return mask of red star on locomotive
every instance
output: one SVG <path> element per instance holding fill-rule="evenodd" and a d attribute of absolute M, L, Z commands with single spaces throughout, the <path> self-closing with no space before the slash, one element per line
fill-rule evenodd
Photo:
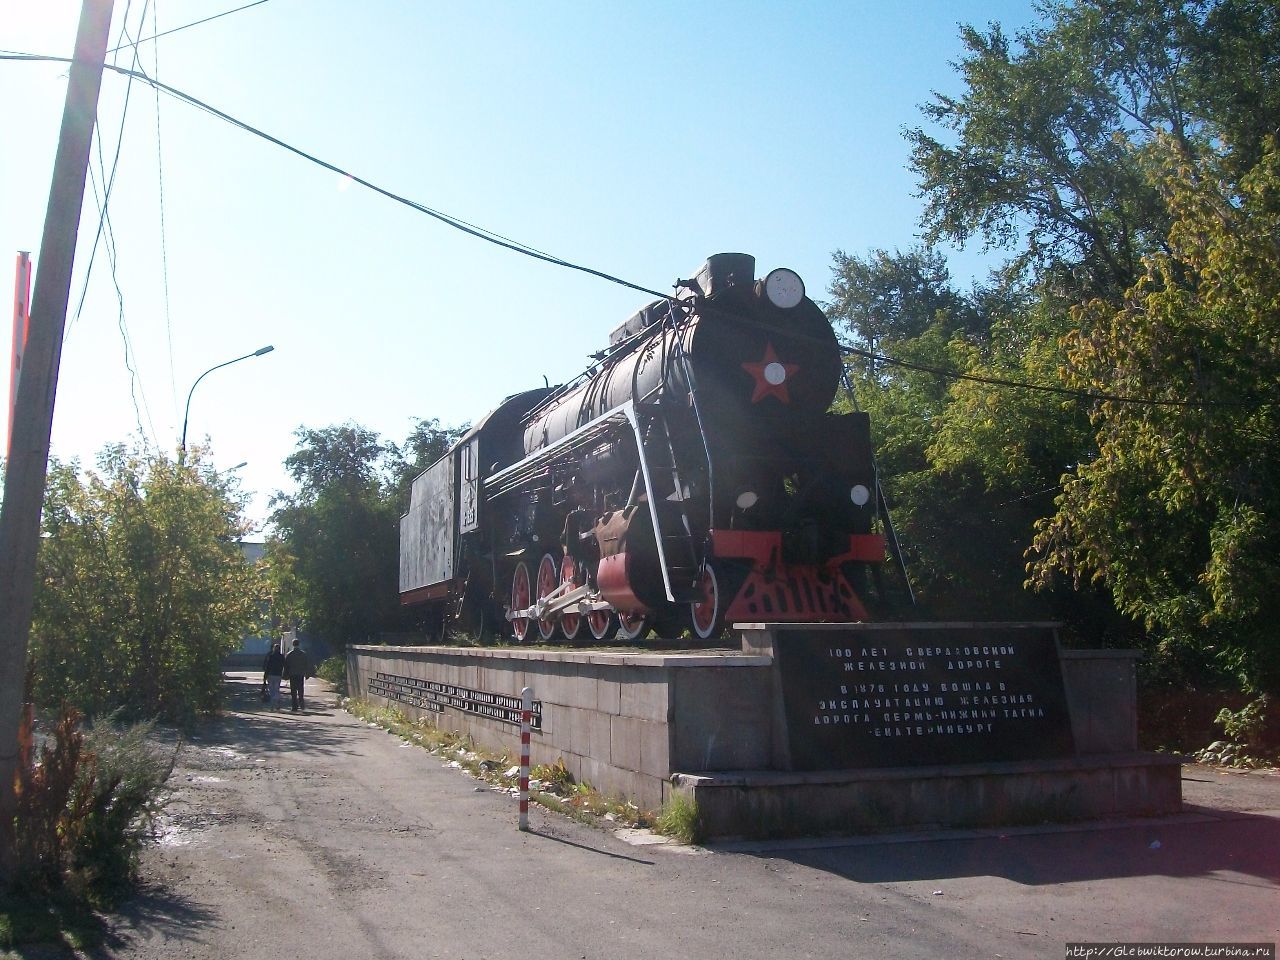
<path fill-rule="evenodd" d="M 755 378 L 755 384 L 751 399 L 753 404 L 769 396 L 775 397 L 783 403 L 790 403 L 787 380 L 800 369 L 799 365 L 784 363 L 779 360 L 773 345 L 770 341 L 766 346 L 762 361 L 744 363 L 740 366 Z"/>
<path fill-rule="evenodd" d="M 648 305 L 612 332 L 609 346 L 582 375 L 567 383 L 511 395 L 414 481 L 409 511 L 401 520 L 400 592 L 403 604 L 420 605 L 429 631 L 437 633 L 455 621 L 475 632 L 502 631 L 517 639 L 644 638 L 652 627 L 667 638 L 688 630 L 708 640 L 727 622 L 864 621 L 867 575 L 884 560 L 884 539 L 876 530 L 875 472 L 866 414 L 830 411 L 842 371 L 839 347 L 829 323 L 794 272 L 781 268 L 756 281 L 754 257 L 724 253 L 709 259 L 693 278 L 678 282 L 675 296 Z"/>

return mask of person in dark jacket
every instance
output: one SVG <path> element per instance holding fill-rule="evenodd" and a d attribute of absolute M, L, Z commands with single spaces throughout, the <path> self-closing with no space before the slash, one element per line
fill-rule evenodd
<path fill-rule="evenodd" d="M 284 658 L 284 676 L 289 679 L 292 708 L 292 712 L 297 712 L 305 709 L 304 690 L 304 680 L 314 674 L 309 657 L 299 644 L 299 640 L 295 637 L 292 642 L 292 649 Z"/>
<path fill-rule="evenodd" d="M 278 706 L 286 656 L 281 652 L 279 643 L 273 640 L 264 662 L 264 683 L 267 695 L 267 701 L 273 710 Z"/>

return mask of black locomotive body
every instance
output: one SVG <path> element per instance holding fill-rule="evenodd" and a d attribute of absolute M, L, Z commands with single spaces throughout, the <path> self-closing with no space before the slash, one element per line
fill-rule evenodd
<path fill-rule="evenodd" d="M 834 331 L 793 272 L 779 269 L 757 282 L 753 257 L 725 253 L 709 259 L 696 276 L 678 285 L 676 297 L 651 304 L 613 331 L 610 345 L 587 371 L 569 384 L 512 395 L 414 481 L 409 512 L 401 521 L 400 592 L 404 604 L 422 604 L 433 630 L 457 619 L 475 632 L 503 628 L 520 641 L 644 636 L 651 627 L 672 638 L 689 628 L 700 638 L 713 637 L 726 622 L 805 622 L 866 620 L 864 584 L 884 558 L 885 540 L 873 530 L 877 487 L 866 414 L 829 412 L 842 372 Z"/>

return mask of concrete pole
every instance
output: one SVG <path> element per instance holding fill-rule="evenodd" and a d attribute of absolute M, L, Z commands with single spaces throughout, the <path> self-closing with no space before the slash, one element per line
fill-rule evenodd
<path fill-rule="evenodd" d="M 22 377 L 18 388 L 0 518 L 0 881 L 12 877 L 14 788 L 28 644 L 32 612 L 40 521 L 47 471 L 52 420 L 75 248 L 114 0 L 83 0 L 43 231 Z"/>

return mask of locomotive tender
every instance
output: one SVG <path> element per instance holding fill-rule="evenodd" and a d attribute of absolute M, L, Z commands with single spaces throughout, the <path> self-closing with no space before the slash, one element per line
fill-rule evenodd
<path fill-rule="evenodd" d="M 794 271 L 779 269 L 756 281 L 754 258 L 743 253 L 713 255 L 692 279 L 678 282 L 675 296 L 646 306 L 615 330 L 591 367 L 570 383 L 511 395 L 413 481 L 409 512 L 401 519 L 400 602 L 421 607 L 431 635 L 456 620 L 479 634 L 502 628 L 519 640 L 641 639 L 654 627 L 661 636 L 678 637 L 685 628 L 708 640 L 728 622 L 807 622 L 867 620 L 866 585 L 885 557 L 885 540 L 874 529 L 877 483 L 866 414 L 828 412 L 843 372 L 840 350 L 831 326 Z"/>

